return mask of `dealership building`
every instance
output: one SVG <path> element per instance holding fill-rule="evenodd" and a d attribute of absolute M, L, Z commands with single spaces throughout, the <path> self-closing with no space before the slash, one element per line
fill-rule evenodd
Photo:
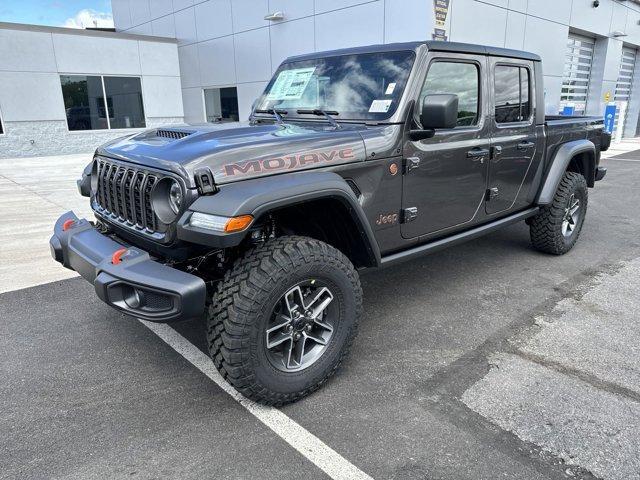
<path fill-rule="evenodd" d="M 165 0 L 112 0 L 115 32 L 44 27 L 0 23 L 0 157 L 22 156 L 90 151 L 103 141 L 145 128 L 172 123 L 230 122 L 247 119 L 253 103 L 283 59 L 291 55 L 363 45 L 433 39 L 482 44 L 532 51 L 543 58 L 546 113 L 604 115 L 606 106 L 616 104 L 615 132 L 618 137 L 638 135 L 640 108 L 640 0 Z"/>

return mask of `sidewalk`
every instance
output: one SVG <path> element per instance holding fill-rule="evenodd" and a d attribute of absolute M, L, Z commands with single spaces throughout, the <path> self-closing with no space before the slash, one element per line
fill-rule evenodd
<path fill-rule="evenodd" d="M 620 155 L 638 150 L 640 150 L 640 137 L 633 138 L 625 139 L 619 143 L 612 142 L 611 146 L 606 152 L 602 152 L 601 158 L 605 159 Z"/>
<path fill-rule="evenodd" d="M 0 241 L 2 245 L 0 252 L 0 293 L 23 288 L 36 284 L 50 282 L 76 276 L 75 272 L 64 269 L 51 258 L 48 241 L 52 233 L 54 222 L 64 211 L 73 210 L 80 216 L 92 218 L 88 199 L 80 196 L 77 190 L 76 181 L 80 176 L 84 167 L 91 161 L 92 153 L 71 155 L 7 159 L 0 160 Z"/>

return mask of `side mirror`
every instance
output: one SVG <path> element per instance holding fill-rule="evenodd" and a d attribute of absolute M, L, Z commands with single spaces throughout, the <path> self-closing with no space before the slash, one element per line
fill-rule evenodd
<path fill-rule="evenodd" d="M 459 101 L 457 95 L 449 94 L 434 94 L 425 96 L 422 102 L 420 119 L 423 129 L 427 130 L 446 129 L 451 129 L 456 127 L 458 118 L 458 105 Z"/>

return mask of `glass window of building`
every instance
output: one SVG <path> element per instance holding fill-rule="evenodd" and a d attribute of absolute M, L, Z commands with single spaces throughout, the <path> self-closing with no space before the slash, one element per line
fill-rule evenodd
<path fill-rule="evenodd" d="M 66 76 L 61 76 L 61 82 L 67 121 L 69 130 L 88 130 L 107 129 L 108 127 L 104 102 L 104 95 L 101 77 L 97 76 L 88 76 L 68 75 Z"/>
<path fill-rule="evenodd" d="M 69 130 L 90 130 L 109 129 L 142 128 L 146 126 L 144 111 L 140 78 L 136 77 L 113 77 L 64 75 L 60 77 L 67 120 Z"/>
<path fill-rule="evenodd" d="M 104 77 L 104 84 L 107 101 L 107 108 L 109 112 L 109 116 L 110 128 L 114 129 L 131 128 L 142 128 L 146 126 L 145 122 L 142 92 L 140 78 L 134 77 Z"/>
<path fill-rule="evenodd" d="M 204 96 L 206 117 L 206 121 L 211 123 L 226 122 L 232 122 L 239 121 L 239 112 L 237 92 L 236 86 L 235 87 L 219 88 L 204 89 Z"/>
<path fill-rule="evenodd" d="M 457 126 L 472 126 L 478 124 L 479 100 L 479 72 L 477 66 L 471 63 L 451 62 L 438 61 L 430 66 L 420 97 L 418 105 L 422 105 L 425 96 L 436 94 L 454 94 L 458 96 L 458 115 Z"/>

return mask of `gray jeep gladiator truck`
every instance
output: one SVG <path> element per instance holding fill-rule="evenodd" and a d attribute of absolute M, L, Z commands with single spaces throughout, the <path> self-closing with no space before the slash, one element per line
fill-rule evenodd
<path fill-rule="evenodd" d="M 224 377 L 243 395 L 265 404 L 279 405 L 299 399 L 319 388 L 338 368 L 353 341 L 363 307 L 359 272 L 396 264 L 525 220 L 529 225 L 533 248 L 555 255 L 567 253 L 578 239 L 586 215 L 588 190 L 607 173 L 600 165 L 600 154 L 611 142 L 600 117 L 545 117 L 541 58 L 531 53 L 474 45 L 426 41 L 356 48 L 297 56 L 283 61 L 254 107 L 247 123 L 212 125 L 185 125 L 157 128 L 118 139 L 99 148 L 77 184 L 82 194 L 89 197 L 96 221 L 80 219 L 70 211 L 59 218 L 50 242 L 53 258 L 91 282 L 99 298 L 121 312 L 142 319 L 161 322 L 204 319 L 211 358 Z"/>

